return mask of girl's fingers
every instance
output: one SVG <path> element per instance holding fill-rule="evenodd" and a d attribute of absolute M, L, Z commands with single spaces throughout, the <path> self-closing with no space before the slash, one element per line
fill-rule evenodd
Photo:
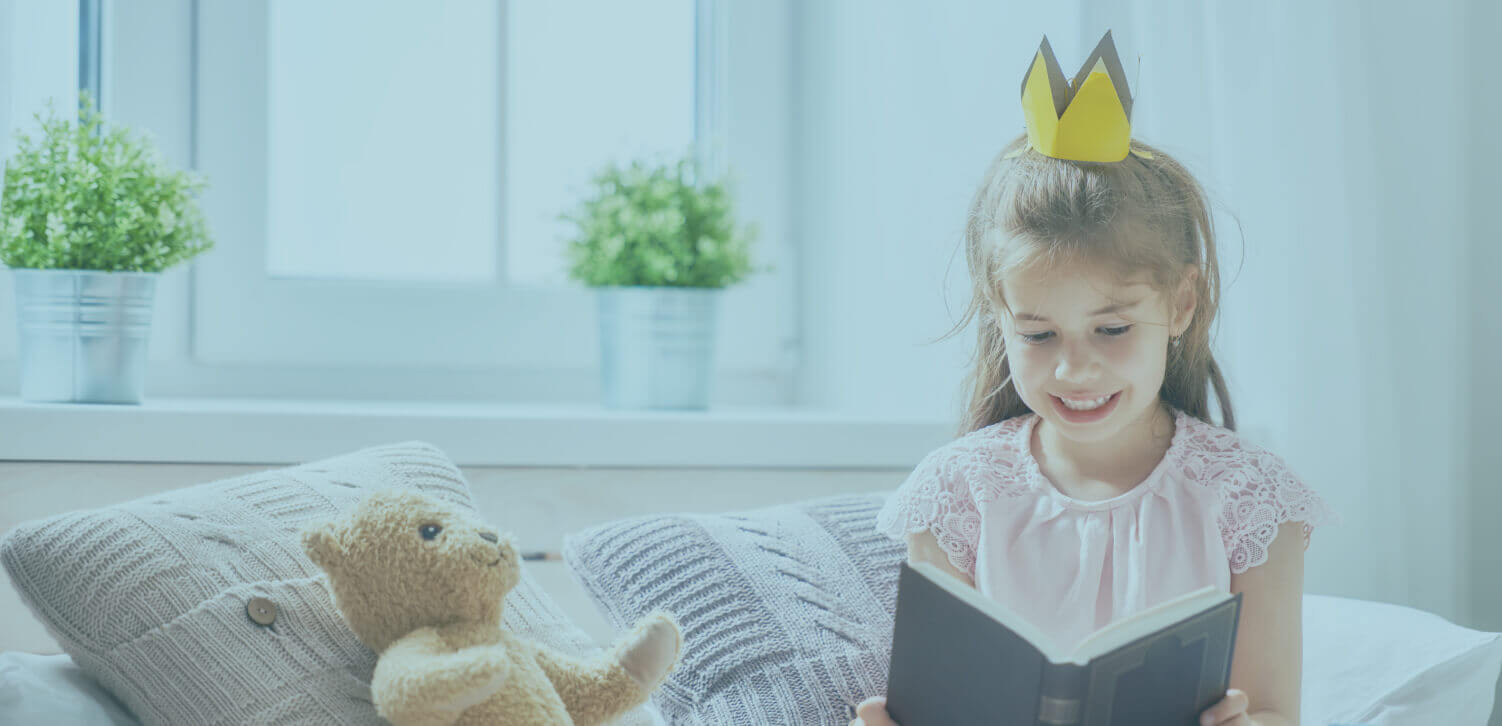
<path fill-rule="evenodd" d="M 894 723 L 887 712 L 885 706 L 885 699 L 881 697 L 872 697 L 859 704 L 856 709 L 857 720 L 860 726 L 893 726 Z"/>
<path fill-rule="evenodd" d="M 1203 726 L 1241 726 L 1250 722 L 1244 718 L 1249 701 L 1245 693 L 1237 689 L 1229 689 L 1223 699 L 1202 714 L 1200 722 Z"/>

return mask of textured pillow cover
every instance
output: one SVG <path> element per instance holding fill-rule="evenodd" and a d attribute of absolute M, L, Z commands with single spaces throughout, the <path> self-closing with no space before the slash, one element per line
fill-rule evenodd
<path fill-rule="evenodd" d="M 654 608 L 675 612 L 685 635 L 682 661 L 653 698 L 665 719 L 676 725 L 848 724 L 847 706 L 884 692 L 898 567 L 906 547 L 875 531 L 875 517 L 885 497 L 870 494 L 832 497 L 736 514 L 651 516 L 611 522 L 565 538 L 564 555 L 570 569 L 615 627 L 623 628 Z"/>
<path fill-rule="evenodd" d="M 874 530 L 884 494 L 833 497 L 735 514 L 703 515 L 670 514 L 619 520 L 580 532 L 566 539 L 563 552 L 570 570 L 617 628 L 664 606 L 678 614 L 685 634 L 683 661 L 654 699 L 665 717 L 674 725 L 757 724 L 846 726 L 845 705 L 885 692 L 898 569 L 906 548 Z M 1304 669 L 1302 723 L 1353 723 L 1387 725 L 1485 723 L 1502 660 L 1502 635 L 1465 629 L 1427 612 L 1388 604 L 1307 594 L 1303 601 Z"/>
<path fill-rule="evenodd" d="M 17 525 L 0 540 L 0 560 L 24 601 L 77 664 L 123 702 L 145 724 L 381 724 L 370 701 L 369 684 L 376 655 L 358 642 L 334 606 L 325 575 L 301 551 L 300 532 L 305 523 L 336 518 L 374 489 L 408 486 L 473 511 L 470 490 L 460 471 L 436 447 L 416 442 L 373 448 L 314 463 L 194 486 L 97 509 L 77 511 Z M 503 623 L 512 630 L 578 654 L 595 649 L 592 642 L 526 574 L 508 598 Z M 251 619 L 246 608 L 252 598 L 268 598 L 276 607 L 274 620 L 264 627 Z M 640 708 L 619 723 L 652 723 Z"/>

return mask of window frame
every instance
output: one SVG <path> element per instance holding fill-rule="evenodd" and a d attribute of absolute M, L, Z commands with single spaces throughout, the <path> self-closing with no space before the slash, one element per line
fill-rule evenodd
<path fill-rule="evenodd" d="M 581 287 L 495 286 L 349 281 L 275 280 L 265 275 L 265 122 L 265 87 L 264 62 L 266 47 L 266 3 L 194 3 L 193 165 L 211 179 L 203 201 L 217 240 L 216 249 L 195 261 L 191 289 L 191 357 L 205 365 L 379 370 L 378 378 L 404 380 L 396 371 L 408 371 L 415 396 L 422 397 L 422 381 L 439 372 L 459 370 L 544 377 L 557 373 L 559 387 L 581 396 L 579 386 L 598 365 L 595 308 L 592 292 Z M 757 249 L 759 261 L 770 261 L 775 271 L 724 291 L 718 341 L 719 375 L 730 400 L 773 404 L 790 403 L 797 373 L 795 261 L 786 242 L 763 234 Z M 698 36 L 712 51 L 698 53 L 696 130 L 701 153 L 733 163 L 736 144 L 727 131 L 726 55 L 734 44 L 724 0 L 698 0 Z M 747 180 L 777 223 L 787 216 L 779 179 L 762 177 Z M 346 396 L 368 395 L 340 376 L 328 375 L 330 389 Z"/>
<path fill-rule="evenodd" d="M 0 82 L 0 162 L 0 166 L 16 149 L 14 132 L 23 130 L 34 135 L 40 130 L 33 117 L 37 112 L 45 113 L 45 103 L 50 100 L 59 116 L 66 117 L 75 111 L 79 82 L 79 3 L 31 3 L 14 0 L 0 0 Z M 14 331 L 17 314 L 13 278 L 4 267 L 0 267 L 0 319 Z M 18 341 L 15 334 L 0 334 L 0 361 L 11 362 L 18 359 Z M 11 376 L 10 387 L 16 387 L 15 376 Z"/>

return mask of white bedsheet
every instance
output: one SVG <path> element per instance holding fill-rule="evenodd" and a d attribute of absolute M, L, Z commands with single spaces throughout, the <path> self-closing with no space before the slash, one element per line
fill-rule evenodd
<path fill-rule="evenodd" d="M 1493 705 L 1493 689 L 1502 668 L 1502 634 L 1469 630 L 1426 612 L 1388 604 L 1324 596 L 1304 597 L 1303 721 L 1310 725 L 1369 724 L 1376 726 L 1485 726 Z M 138 722 L 66 655 L 39 655 L 14 651 L 0 653 L 0 723 L 97 726 L 139 726 Z M 654 719 L 661 723 L 661 716 L 648 706 Z"/>
<path fill-rule="evenodd" d="M 41 655 L 13 651 L 0 653 L 0 722 L 8 724 L 67 724 L 71 726 L 138 726 L 139 722 L 132 716 L 106 691 L 74 664 L 67 655 Z"/>
<path fill-rule="evenodd" d="M 141 726 L 139 722 L 106 691 L 74 664 L 66 654 L 46 655 L 10 651 L 0 653 L 0 724 L 41 724 L 52 726 Z M 664 723 L 655 706 L 648 702 L 644 708 L 653 721 L 659 725 Z"/>

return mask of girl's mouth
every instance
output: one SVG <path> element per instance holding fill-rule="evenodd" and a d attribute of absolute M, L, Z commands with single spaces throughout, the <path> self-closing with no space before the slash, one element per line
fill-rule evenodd
<path fill-rule="evenodd" d="M 1061 418 L 1070 423 L 1081 424 L 1093 423 L 1106 417 L 1112 412 L 1119 401 L 1121 391 L 1112 394 L 1102 403 L 1087 410 L 1082 410 L 1066 406 L 1063 400 L 1057 396 L 1049 395 L 1055 410 Z M 1074 405 L 1078 406 L 1081 402 L 1076 401 Z M 1082 402 L 1087 404 L 1093 402 Z"/>

